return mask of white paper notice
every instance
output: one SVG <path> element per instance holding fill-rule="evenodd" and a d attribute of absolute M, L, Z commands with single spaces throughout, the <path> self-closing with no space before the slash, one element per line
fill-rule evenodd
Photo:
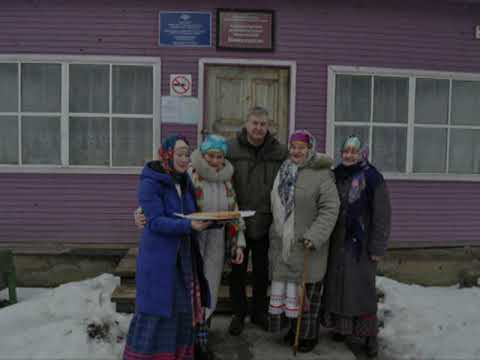
<path fill-rule="evenodd" d="M 161 119 L 162 123 L 169 123 L 192 124 L 197 124 L 200 119 L 200 110 L 198 98 L 193 97 L 162 96 L 161 115 Z"/>

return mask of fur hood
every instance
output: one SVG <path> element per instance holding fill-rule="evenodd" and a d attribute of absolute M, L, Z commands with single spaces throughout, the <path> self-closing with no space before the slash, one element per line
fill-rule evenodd
<path fill-rule="evenodd" d="M 193 169 L 204 179 L 209 182 L 225 182 L 231 180 L 234 172 L 234 169 L 231 163 L 225 158 L 225 166 L 218 172 L 210 166 L 204 158 L 199 150 L 195 150 L 191 156 L 191 164 Z"/>
<path fill-rule="evenodd" d="M 318 170 L 325 169 L 331 169 L 333 165 L 333 159 L 329 156 L 327 154 L 321 153 L 316 153 L 310 160 L 298 167 L 301 168 L 310 168 Z"/>

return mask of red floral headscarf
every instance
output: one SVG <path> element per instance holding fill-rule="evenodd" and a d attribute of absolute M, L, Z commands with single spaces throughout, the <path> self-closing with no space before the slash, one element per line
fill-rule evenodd
<path fill-rule="evenodd" d="M 176 142 L 180 140 L 184 141 L 188 146 L 189 144 L 186 138 L 182 135 L 175 134 L 168 137 L 163 141 L 161 146 L 158 151 L 159 159 L 162 163 L 162 165 L 166 172 L 170 174 L 174 173 L 174 166 L 173 162 L 174 154 L 174 150 Z"/>

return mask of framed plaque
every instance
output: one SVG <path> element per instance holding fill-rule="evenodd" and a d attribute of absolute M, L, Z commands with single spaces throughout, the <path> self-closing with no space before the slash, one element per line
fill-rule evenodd
<path fill-rule="evenodd" d="M 177 11 L 159 11 L 159 46 L 178 47 L 211 47 L 211 12 Z"/>
<path fill-rule="evenodd" d="M 217 12 L 216 22 L 217 26 L 216 43 L 217 48 L 222 49 L 239 50 L 274 51 L 274 12 L 270 10 L 218 9 Z"/>

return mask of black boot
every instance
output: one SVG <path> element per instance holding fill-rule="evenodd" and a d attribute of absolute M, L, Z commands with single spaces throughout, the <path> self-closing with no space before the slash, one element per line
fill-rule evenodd
<path fill-rule="evenodd" d="M 301 339 L 299 342 L 298 351 L 304 353 L 306 353 L 312 351 L 315 347 L 317 345 L 318 341 L 317 339 Z"/>
<path fill-rule="evenodd" d="M 295 331 L 291 328 L 290 328 L 287 333 L 283 338 L 284 343 L 289 344 L 287 345 L 293 346 L 295 341 Z"/>
<path fill-rule="evenodd" d="M 209 348 L 210 347 L 202 345 L 196 344 L 195 343 L 194 350 L 194 359 L 197 360 L 213 360 L 213 354 Z"/>
<path fill-rule="evenodd" d="M 334 333 L 331 333 L 331 337 L 334 342 L 344 342 L 346 338 L 346 336 L 342 334 L 336 332 L 332 332 Z"/>
<path fill-rule="evenodd" d="M 268 325 L 268 318 L 267 314 L 259 313 L 261 314 L 256 314 L 251 316 L 250 318 L 251 322 L 261 328 L 262 330 L 267 331 L 269 326 Z"/>
<path fill-rule="evenodd" d="M 232 318 L 229 328 L 229 333 L 234 336 L 237 336 L 241 334 L 243 330 L 244 326 L 244 319 L 235 315 Z"/>
<path fill-rule="evenodd" d="M 365 345 L 365 349 L 367 357 L 372 358 L 373 358 L 377 357 L 378 353 L 378 343 L 377 336 L 368 336 L 366 339 Z"/>

